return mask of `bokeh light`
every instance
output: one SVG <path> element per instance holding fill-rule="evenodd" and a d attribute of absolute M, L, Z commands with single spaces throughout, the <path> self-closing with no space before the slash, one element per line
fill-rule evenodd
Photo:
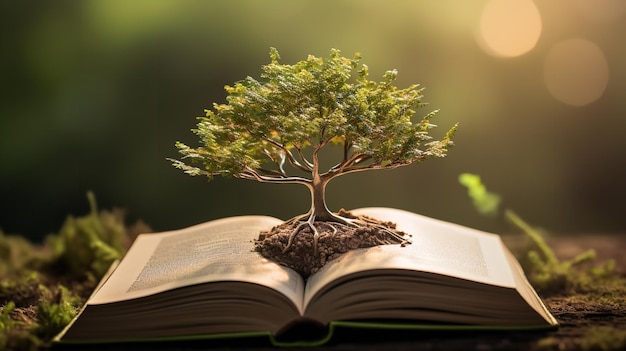
<path fill-rule="evenodd" d="M 531 0 L 490 0 L 486 5 L 483 10 L 480 22 L 477 40 L 485 51 L 492 55 L 502 57 L 511 57 L 523 55 L 533 49 L 537 43 L 542 31 L 542 26 L 541 17 L 537 8 Z"/>
<path fill-rule="evenodd" d="M 582 106 L 592 103 L 601 97 L 606 89 L 609 77 L 609 69 L 607 61 L 603 53 L 597 45 L 585 39 L 575 38 L 557 43 L 549 52 L 544 65 L 544 78 L 546 86 L 552 95 L 561 102 L 574 106 Z"/>
<path fill-rule="evenodd" d="M 178 156 L 173 142 L 197 143 L 192 129 L 205 108 L 225 101 L 224 86 L 249 76 L 258 78 L 271 46 L 279 49 L 283 63 L 293 63 L 309 55 L 324 56 L 334 47 L 347 56 L 360 52 L 373 80 L 378 80 L 387 69 L 398 69 L 398 88 L 417 83 L 424 87 L 425 108 L 417 110 L 416 119 L 437 108 L 435 136 L 459 121 L 454 149 L 446 159 L 386 172 L 365 172 L 338 179 L 330 184 L 328 204 L 332 210 L 370 206 L 389 206 L 487 230 L 505 230 L 494 220 L 477 215 L 456 177 L 462 172 L 479 173 L 487 185 L 527 220 L 552 232 L 626 232 L 622 203 L 626 193 L 626 168 L 619 165 L 626 151 L 625 119 L 626 51 L 621 34 L 626 32 L 626 0 L 490 0 L 470 1 L 354 0 L 318 1 L 266 0 L 204 1 L 152 0 L 96 0 L 64 2 L 7 2 L 0 39 L 0 89 L 0 231 L 40 238 L 58 229 L 68 214 L 81 215 L 89 211 L 85 193 L 92 189 L 102 210 L 116 206 L 126 209 L 130 220 L 142 219 L 155 230 L 171 230 L 217 218 L 243 214 L 265 214 L 287 219 L 308 211 L 309 195 L 305 187 L 266 184 L 219 178 L 210 181 L 189 177 L 170 166 L 166 159 Z M 597 144 L 580 142 L 592 133 Z"/>

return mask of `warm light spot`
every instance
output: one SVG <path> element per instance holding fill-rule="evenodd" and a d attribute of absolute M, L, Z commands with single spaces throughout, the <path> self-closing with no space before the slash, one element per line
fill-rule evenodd
<path fill-rule="evenodd" d="M 485 51 L 491 55 L 503 57 L 512 57 L 521 55 L 526 53 L 535 47 L 541 33 L 542 27 L 541 18 L 538 10 L 534 3 L 530 0 L 490 0 L 483 10 L 477 39 Z"/>
<path fill-rule="evenodd" d="M 597 45 L 584 39 L 577 38 L 564 41 L 557 44 L 550 50 L 544 65 L 544 79 L 548 89 L 555 98 L 569 105 L 578 106 L 586 105 L 600 98 L 604 92 L 608 82 L 609 74 L 608 64 L 604 55 Z"/>

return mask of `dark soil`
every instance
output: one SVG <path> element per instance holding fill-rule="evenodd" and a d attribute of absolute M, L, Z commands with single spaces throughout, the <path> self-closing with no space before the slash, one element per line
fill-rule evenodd
<path fill-rule="evenodd" d="M 548 350 L 623 350 L 626 346 L 626 297 L 622 296 L 606 297 L 609 299 L 604 299 L 593 294 L 573 294 L 571 295 L 546 297 L 544 301 L 551 312 L 560 323 L 559 329 L 549 334 L 539 345 Z"/>
<path fill-rule="evenodd" d="M 397 244 L 404 245 L 409 243 L 409 235 L 396 229 L 395 223 L 381 221 L 365 216 L 356 217 L 344 210 L 339 210 L 338 215 L 345 218 L 358 220 L 363 225 L 347 225 L 342 223 L 318 221 L 313 224 L 319 233 L 317 245 L 315 245 L 313 231 L 306 221 L 298 220 L 289 221 L 277 226 L 266 232 L 262 232 L 256 242 L 256 250 L 265 257 L 293 269 L 306 278 L 315 273 L 328 262 L 351 250 L 376 246 L 383 244 Z M 295 235 L 289 245 L 289 237 Z"/>

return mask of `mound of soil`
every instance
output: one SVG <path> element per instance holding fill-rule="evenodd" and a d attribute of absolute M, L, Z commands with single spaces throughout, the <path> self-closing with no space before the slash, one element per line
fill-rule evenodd
<path fill-rule="evenodd" d="M 320 269 L 328 262 L 351 250 L 376 246 L 383 244 L 397 244 L 404 245 L 409 243 L 409 235 L 396 229 L 395 223 L 381 221 L 365 216 L 354 216 L 345 210 L 341 210 L 337 213 L 340 217 L 357 220 L 357 224 L 346 224 L 334 222 L 318 221 L 312 223 L 318 232 L 317 245 L 314 241 L 314 232 L 305 220 L 288 221 L 260 234 L 255 244 L 256 249 L 261 255 L 278 263 L 293 269 L 306 279 Z"/>

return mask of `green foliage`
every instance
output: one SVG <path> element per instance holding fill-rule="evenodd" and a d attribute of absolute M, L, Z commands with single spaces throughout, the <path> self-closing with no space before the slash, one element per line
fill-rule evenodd
<path fill-rule="evenodd" d="M 84 301 L 83 298 L 71 292 L 66 288 L 59 284 L 50 288 L 40 284 L 35 288 L 29 288 L 37 291 L 37 299 L 36 306 L 30 305 L 18 308 L 14 301 L 8 301 L 4 306 L 0 307 L 0 349 L 26 350 L 36 349 L 48 341 L 62 330 L 74 317 Z"/>
<path fill-rule="evenodd" d="M 19 348 L 22 349 L 34 349 L 37 344 L 35 336 L 31 337 L 24 333 L 22 331 L 25 326 L 24 322 L 17 320 L 14 316 L 16 313 L 16 304 L 11 301 L 0 307 L 0 350 L 7 350 Z"/>
<path fill-rule="evenodd" d="M 501 215 L 517 228 L 522 230 L 532 242 L 535 249 L 528 252 L 527 256 L 530 266 L 525 267 L 534 286 L 545 294 L 567 291 L 585 292 L 607 288 L 607 284 L 624 284 L 623 280 L 618 277 L 614 269 L 615 262 L 611 260 L 598 267 L 584 265 L 592 262 L 595 258 L 595 251 L 591 249 L 584 252 L 569 260 L 560 260 L 547 243 L 541 233 L 526 222 L 514 212 L 508 208 L 503 211 L 499 208 L 500 200 L 499 196 L 488 191 L 478 176 L 473 174 L 464 173 L 459 176 L 459 182 L 468 188 L 468 193 L 472 199 L 476 208 L 481 214 L 496 215 Z"/>
<path fill-rule="evenodd" d="M 90 192 L 88 196 L 91 210 L 88 215 L 77 218 L 69 215 L 58 234 L 48 238 L 48 243 L 58 258 L 62 262 L 72 275 L 77 276 L 93 274 L 97 280 L 102 276 L 114 261 L 120 258 L 124 254 L 128 239 L 126 229 L 119 213 L 103 211 L 99 213 L 94 195 Z"/>
<path fill-rule="evenodd" d="M 38 324 L 36 330 L 36 334 L 40 337 L 46 339 L 50 339 L 59 333 L 76 315 L 83 301 L 80 297 L 72 293 L 65 287 L 61 285 L 57 286 L 54 292 L 42 285 L 40 286 L 41 294 L 41 299 L 38 305 L 37 314 Z"/>
<path fill-rule="evenodd" d="M 33 332 L 34 323 L 29 323 L 28 316 L 24 317 L 26 314 L 23 308 L 18 308 L 14 302 L 10 301 L 5 304 L 0 306 L 0 350 L 37 350 L 41 344 L 41 341 Z"/>
<path fill-rule="evenodd" d="M 602 266 L 585 268 L 584 263 L 591 263 L 596 257 L 595 251 L 591 249 L 581 253 L 569 260 L 559 260 L 554 252 L 546 242 L 541 234 L 511 210 L 505 210 L 505 217 L 518 228 L 522 229 L 535 245 L 537 249 L 528 252 L 530 276 L 534 285 L 544 293 L 553 293 L 565 291 L 572 291 L 581 292 L 590 291 L 604 286 L 611 281 L 618 278 L 614 269 L 615 264 L 613 260 L 606 261 Z"/>
<path fill-rule="evenodd" d="M 69 216 L 59 232 L 48 237 L 45 246 L 35 245 L 21 237 L 0 234 L 0 349 L 23 350 L 36 349 L 43 345 L 48 345 L 52 337 L 58 333 L 70 322 L 91 292 L 102 275 L 114 260 L 121 257 L 136 233 L 151 230 L 140 222 L 133 227 L 125 227 L 123 219 L 123 212 L 117 210 L 111 211 L 97 211 L 94 194 L 88 193 L 91 210 L 86 216 L 79 217 Z"/>
<path fill-rule="evenodd" d="M 200 138 L 201 146 L 193 148 L 179 142 L 175 143 L 186 162 L 173 160 L 173 165 L 192 175 L 205 175 L 210 178 L 216 175 L 229 176 L 260 181 L 290 182 L 309 184 L 311 179 L 294 176 L 291 172 L 295 170 L 328 178 L 356 171 L 394 168 L 436 157 L 444 157 L 451 145 L 456 125 L 440 140 L 433 140 L 428 131 L 435 126 L 430 121 L 436 110 L 415 123 L 411 120 L 416 108 L 421 107 L 422 89 L 416 84 L 402 90 L 392 85 L 398 75 L 395 70 L 387 71 L 380 82 L 368 80 L 368 66 L 359 64 L 359 54 L 350 59 L 342 56 L 339 50 L 332 49 L 328 58 L 311 56 L 292 65 L 280 64 L 278 51 L 272 47 L 270 51 L 270 63 L 262 67 L 261 81 L 250 77 L 224 88 L 228 94 L 226 104 L 213 104 L 213 110 L 208 109 L 193 131 Z M 340 145 L 344 156 L 325 172 L 319 170 L 318 153 L 324 146 L 333 144 Z M 293 169 L 285 170 L 284 165 L 290 165 Z"/>
<path fill-rule="evenodd" d="M 20 323 L 10 318 L 10 314 L 12 313 L 15 308 L 15 303 L 11 301 L 9 301 L 6 305 L 2 306 L 0 312 L 0 330 L 6 330 L 12 328 L 17 324 L 19 324 Z"/>
<path fill-rule="evenodd" d="M 16 306 L 14 302 L 10 301 L 4 305 L 0 307 L 0 331 L 2 331 L 2 334 L 0 334 L 0 348 L 4 349 L 6 346 L 6 340 L 1 336 L 11 333 L 15 329 L 23 324 L 23 323 L 12 318 L 12 314 L 13 314 Z"/>
<path fill-rule="evenodd" d="M 30 267 L 34 269 L 41 265 L 41 262 L 46 259 L 46 253 L 34 249 L 32 243 L 20 236 L 6 235 L 0 231 L 0 276 L 13 272 L 20 270 L 24 267 Z"/>
<path fill-rule="evenodd" d="M 464 173 L 459 176 L 459 182 L 467 188 L 469 197 L 473 200 L 474 206 L 478 212 L 484 215 L 494 216 L 498 214 L 501 199 L 498 195 L 488 191 L 482 182 L 480 176 L 474 174 Z"/>
<path fill-rule="evenodd" d="M 28 269 L 19 269 L 21 270 L 2 275 L 2 280 L 0 283 L 0 304 L 4 303 L 13 302 L 21 306 L 35 305 L 39 298 L 39 291 L 38 287 L 42 282 L 44 278 L 39 272 Z"/>

